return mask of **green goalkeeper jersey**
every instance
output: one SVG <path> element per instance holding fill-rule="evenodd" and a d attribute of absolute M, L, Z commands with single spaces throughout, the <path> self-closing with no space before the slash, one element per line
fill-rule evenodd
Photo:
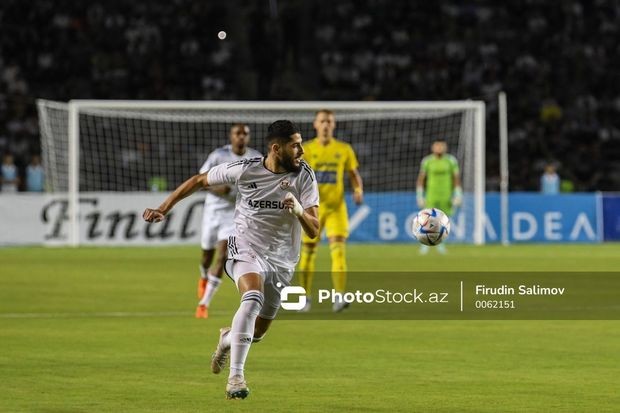
<path fill-rule="evenodd" d="M 426 174 L 426 187 L 425 185 L 426 198 L 431 199 L 451 199 L 454 187 L 454 175 L 459 172 L 459 168 L 458 163 L 455 157 L 449 154 L 444 154 L 441 158 L 431 154 L 422 159 L 421 170 Z"/>

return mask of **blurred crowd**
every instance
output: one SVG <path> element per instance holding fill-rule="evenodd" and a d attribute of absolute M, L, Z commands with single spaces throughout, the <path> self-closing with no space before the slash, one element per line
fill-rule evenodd
<path fill-rule="evenodd" d="M 163 99 L 394 100 L 419 100 L 482 99 L 487 100 L 487 172 L 490 191 L 498 188 L 497 91 L 506 90 L 509 100 L 510 190 L 537 190 L 546 165 L 551 164 L 570 189 L 579 191 L 616 190 L 620 184 L 620 31 L 620 0 L 525 0 L 509 2 L 473 1 L 412 2 L 405 0 L 273 0 L 260 2 L 179 0 L 94 0 L 86 3 L 73 0 L 3 0 L 0 5 L 0 153 L 12 155 L 21 190 L 27 190 L 27 167 L 40 151 L 35 99 L 39 97 L 65 101 L 72 98 Z M 216 36 L 221 29 L 228 33 L 224 41 Z"/>

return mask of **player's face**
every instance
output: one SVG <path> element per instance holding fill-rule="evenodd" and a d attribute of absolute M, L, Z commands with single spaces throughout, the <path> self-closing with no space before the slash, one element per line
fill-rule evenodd
<path fill-rule="evenodd" d="M 292 140 L 279 150 L 279 161 L 281 165 L 286 171 L 291 172 L 299 172 L 301 169 L 301 161 L 303 153 L 302 140 L 300 133 L 295 133 L 297 134 L 292 135 Z"/>
<path fill-rule="evenodd" d="M 249 127 L 245 126 L 236 126 L 231 129 L 230 136 L 230 141 L 232 146 L 236 148 L 241 149 L 245 148 L 249 144 L 250 134 Z"/>
<path fill-rule="evenodd" d="M 319 112 L 316 117 L 313 124 L 318 136 L 323 137 L 332 137 L 336 125 L 335 118 L 333 114 L 328 114 L 324 112 Z"/>
<path fill-rule="evenodd" d="M 432 145 L 431 149 L 433 154 L 437 155 L 441 155 L 445 154 L 447 150 L 447 146 L 446 142 L 434 142 Z"/>

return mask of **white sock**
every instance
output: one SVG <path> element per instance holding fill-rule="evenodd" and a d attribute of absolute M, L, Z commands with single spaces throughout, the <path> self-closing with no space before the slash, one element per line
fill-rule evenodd
<path fill-rule="evenodd" d="M 262 292 L 255 290 L 250 290 L 243 294 L 240 305 L 233 319 L 230 333 L 229 333 L 231 345 L 230 358 L 230 372 L 229 377 L 236 375 L 244 375 L 244 365 L 252 342 L 255 322 L 264 302 L 264 296 Z"/>
<path fill-rule="evenodd" d="M 209 306 L 211 301 L 213 297 L 217 291 L 222 281 L 221 279 L 209 273 L 207 276 L 208 282 L 206 287 L 205 292 L 199 304 L 202 305 Z"/>
<path fill-rule="evenodd" d="M 230 348 L 231 344 L 231 336 L 230 331 L 231 333 L 230 329 L 222 338 L 222 341 L 223 347 L 227 349 Z"/>
<path fill-rule="evenodd" d="M 227 349 L 230 348 L 231 344 L 231 338 L 230 331 L 226 332 L 222 338 L 222 343 L 223 347 Z M 257 343 L 263 340 L 266 335 L 266 333 L 259 337 L 255 337 L 255 335 L 252 339 L 252 343 Z"/>

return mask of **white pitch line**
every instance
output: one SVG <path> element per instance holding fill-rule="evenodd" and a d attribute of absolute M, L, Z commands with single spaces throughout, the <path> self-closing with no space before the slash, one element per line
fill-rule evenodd
<path fill-rule="evenodd" d="M 192 317 L 194 313 L 186 311 L 172 311 L 168 312 L 75 312 L 53 313 L 0 313 L 0 319 L 26 319 L 49 318 L 116 318 L 161 317 Z M 210 314 L 215 315 L 220 315 L 225 313 L 223 312 L 212 312 L 211 310 Z"/>

